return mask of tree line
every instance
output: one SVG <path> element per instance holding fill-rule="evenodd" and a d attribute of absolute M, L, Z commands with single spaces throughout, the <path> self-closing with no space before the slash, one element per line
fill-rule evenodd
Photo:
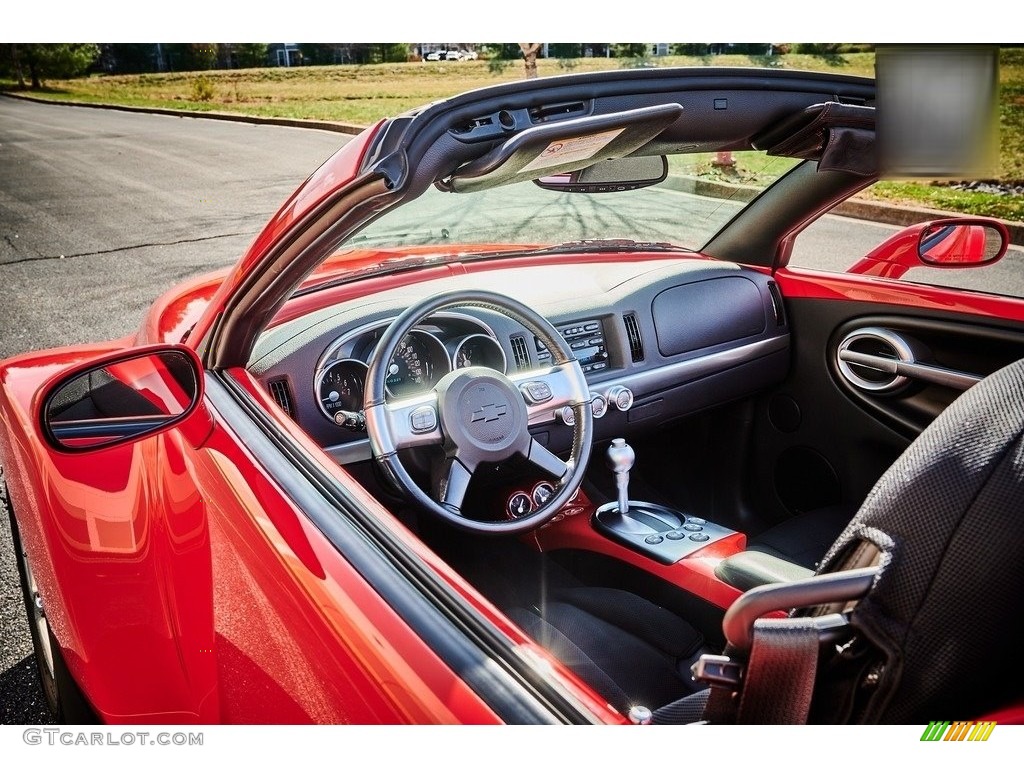
<path fill-rule="evenodd" d="M 0 77 L 15 81 L 19 88 L 39 89 L 46 80 L 69 78 L 91 73 L 129 74 L 161 72 L 264 67 L 280 64 L 295 65 L 364 64 L 413 61 L 424 58 L 428 51 L 438 47 L 476 50 L 498 68 L 513 60 L 524 61 L 527 76 L 535 76 L 537 58 L 543 56 L 565 60 L 587 57 L 646 58 L 652 54 L 652 43 L 457 43 L 435 44 L 399 43 L 308 43 L 290 44 L 256 43 L 145 43 L 128 44 L 60 43 L 0 43 Z M 658 50 L 675 55 L 710 56 L 726 53 L 769 56 L 791 52 L 827 56 L 858 50 L 871 50 L 873 46 L 845 44 L 698 43 L 658 44 Z"/>

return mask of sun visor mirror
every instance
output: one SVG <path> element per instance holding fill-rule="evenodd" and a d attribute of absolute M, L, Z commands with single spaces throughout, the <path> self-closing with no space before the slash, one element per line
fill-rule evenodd
<path fill-rule="evenodd" d="M 647 144 L 681 116 L 684 110 L 680 104 L 665 104 L 610 114 L 575 118 L 534 126 L 516 134 L 483 156 L 462 166 L 438 186 L 451 192 L 473 192 L 510 183 L 570 174 L 601 162 L 626 157 Z"/>

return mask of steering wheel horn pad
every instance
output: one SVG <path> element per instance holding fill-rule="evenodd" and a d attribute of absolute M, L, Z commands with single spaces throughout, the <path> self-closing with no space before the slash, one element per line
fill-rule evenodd
<path fill-rule="evenodd" d="M 528 453 L 531 437 L 528 430 L 528 414 L 525 402 L 520 392 L 504 375 L 486 368 L 469 368 L 455 371 L 444 376 L 436 387 L 446 453 L 454 452 L 466 467 L 472 470 L 482 462 L 500 462 L 516 454 Z"/>

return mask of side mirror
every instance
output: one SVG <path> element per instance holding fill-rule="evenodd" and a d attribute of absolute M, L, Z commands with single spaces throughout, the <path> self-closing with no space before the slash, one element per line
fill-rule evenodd
<path fill-rule="evenodd" d="M 892 235 L 845 271 L 850 274 L 859 274 L 898 279 L 902 277 L 910 270 L 922 266 L 957 268 L 984 266 L 998 261 L 1006 252 L 1010 237 L 1005 225 L 997 219 L 958 217 L 932 220 L 908 226 Z"/>
<path fill-rule="evenodd" d="M 200 363 L 190 349 L 162 347 L 143 351 L 131 350 L 107 358 L 58 381 L 46 396 L 42 410 L 44 432 L 56 448 L 77 452 L 102 448 L 142 438 L 170 428 L 184 419 L 196 408 L 202 397 L 202 383 Z"/>
<path fill-rule="evenodd" d="M 969 219 L 947 219 L 928 224 L 921 232 L 917 250 L 918 257 L 925 265 L 940 267 L 970 267 L 987 265 L 999 260 L 1006 252 L 1009 238 L 1007 230 L 997 222 L 991 220 Z"/>
<path fill-rule="evenodd" d="M 544 189 L 567 192 L 592 193 L 632 190 L 654 185 L 664 180 L 669 172 L 666 156 L 641 156 L 611 159 L 571 172 L 539 178 L 533 182 Z"/>

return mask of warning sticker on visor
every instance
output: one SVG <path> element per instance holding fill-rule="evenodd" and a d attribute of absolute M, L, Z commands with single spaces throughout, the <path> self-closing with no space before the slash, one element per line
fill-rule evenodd
<path fill-rule="evenodd" d="M 591 158 L 599 152 L 618 136 L 625 128 L 620 128 L 586 136 L 555 141 L 551 142 L 537 157 L 521 169 L 520 173 L 561 165 Z"/>

